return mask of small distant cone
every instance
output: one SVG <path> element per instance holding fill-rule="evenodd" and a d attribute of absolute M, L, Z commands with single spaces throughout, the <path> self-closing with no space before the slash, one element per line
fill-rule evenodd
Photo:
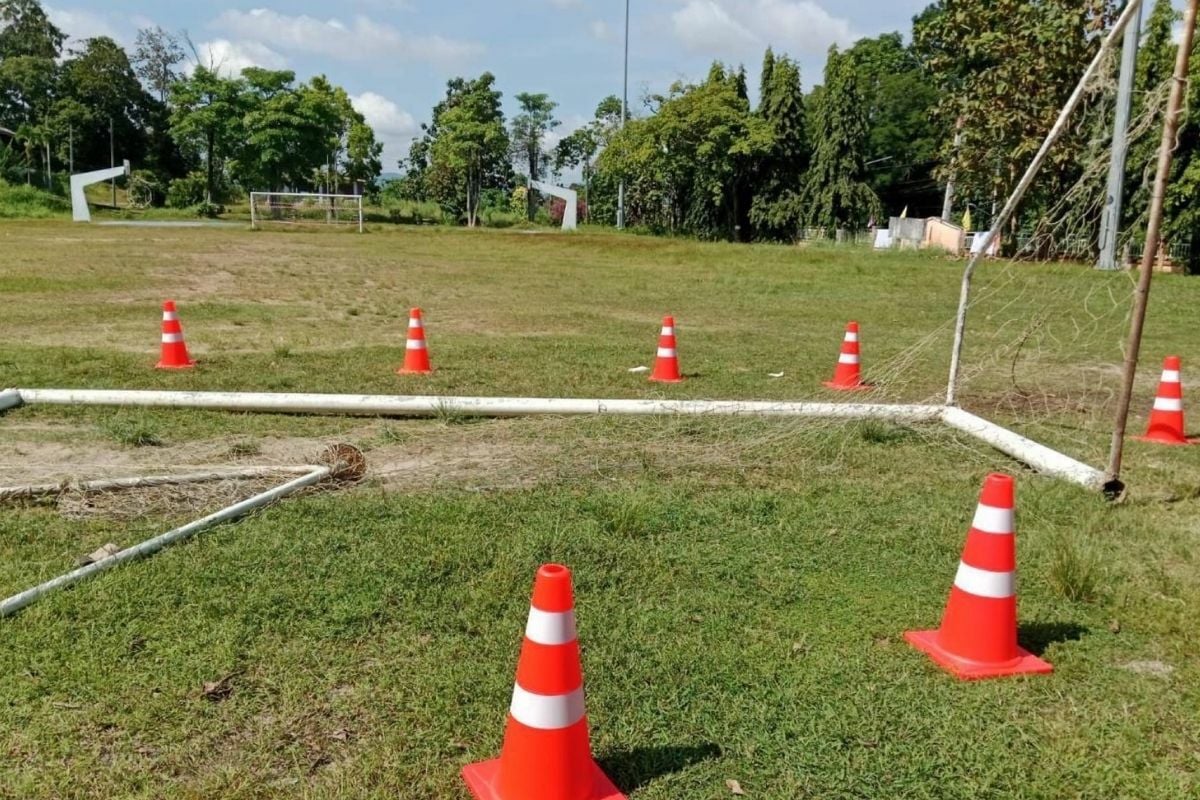
<path fill-rule="evenodd" d="M 681 374 L 678 361 L 674 317 L 666 316 L 663 321 L 654 369 L 649 379 L 651 382 L 678 383 L 684 380 Z"/>
<path fill-rule="evenodd" d="M 194 367 L 195 361 L 190 358 L 184 339 L 182 328 L 178 318 L 175 302 L 167 299 L 163 304 L 163 310 L 160 360 L 155 367 L 159 369 L 189 369 Z"/>
<path fill-rule="evenodd" d="M 537 574 L 500 758 L 468 765 L 462 771 L 468 789 L 477 800 L 626 800 L 592 759 L 584 699 L 582 673 L 574 616 L 571 574 L 565 566 L 554 564 L 542 566 Z"/>
<path fill-rule="evenodd" d="M 1181 373 L 1181 357 L 1171 356 L 1165 359 L 1161 380 L 1150 418 L 1147 433 L 1140 440 L 1170 445 L 1185 445 L 1194 443 L 1185 434 Z"/>
<path fill-rule="evenodd" d="M 1015 578 L 1014 479 L 1008 475 L 992 474 L 985 481 L 963 554 L 939 630 L 908 631 L 903 635 L 910 644 L 926 653 L 939 665 L 960 679 L 971 680 L 1027 673 L 1050 673 L 1051 665 L 1018 646 Z"/>
<path fill-rule="evenodd" d="M 397 370 L 397 374 L 428 374 L 432 372 L 425 336 L 421 308 L 413 308 L 410 313 L 405 360 L 403 366 Z"/>
<path fill-rule="evenodd" d="M 861 380 L 861 365 L 859 335 L 859 326 L 857 322 L 852 321 L 848 323 L 833 379 L 823 383 L 826 387 L 841 391 L 857 391 L 871 389 L 870 385 L 865 383 Z"/>

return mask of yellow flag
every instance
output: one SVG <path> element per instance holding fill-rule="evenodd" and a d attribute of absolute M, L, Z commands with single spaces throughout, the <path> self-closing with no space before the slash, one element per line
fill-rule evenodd
<path fill-rule="evenodd" d="M 964 231 L 973 231 L 971 214 L 969 208 L 964 215 L 962 225 Z"/>

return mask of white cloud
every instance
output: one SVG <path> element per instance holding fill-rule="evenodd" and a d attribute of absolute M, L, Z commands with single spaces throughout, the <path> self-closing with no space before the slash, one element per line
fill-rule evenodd
<path fill-rule="evenodd" d="M 672 23 L 675 35 L 689 50 L 707 55 L 744 55 L 754 53 L 769 45 L 797 57 L 822 55 L 831 44 L 850 45 L 857 37 L 849 21 L 833 15 L 813 0 L 684 0 L 681 7 L 672 14 Z"/>
<path fill-rule="evenodd" d="M 110 21 L 102 15 L 82 9 L 69 9 L 46 5 L 45 10 L 52 23 L 62 30 L 71 41 L 80 41 L 90 38 L 105 36 L 120 41 L 121 37 Z"/>
<path fill-rule="evenodd" d="M 583 7 L 584 3 L 580 0 L 549 0 L 550 4 L 559 9 L 571 9 Z"/>
<path fill-rule="evenodd" d="M 611 35 L 611 29 L 607 22 L 600 20 L 594 20 L 589 25 L 589 30 L 594 39 L 605 41 L 609 39 Z"/>
<path fill-rule="evenodd" d="M 350 98 L 352 106 L 363 115 L 374 131 L 377 139 L 384 145 L 383 163 L 385 172 L 394 171 L 398 160 L 407 156 L 408 145 L 419 134 L 419 124 L 412 115 L 384 96 L 368 91 Z"/>
<path fill-rule="evenodd" d="M 288 65 L 285 57 L 260 42 L 239 40 L 216 39 L 195 45 L 202 65 L 215 69 L 220 74 L 231 77 L 239 75 L 244 68 L 251 67 L 261 67 L 269 69 L 283 69 Z M 190 58 L 187 68 L 190 73 L 196 65 Z"/>
<path fill-rule="evenodd" d="M 484 48 L 478 43 L 447 38 L 439 35 L 412 35 L 361 15 L 355 16 L 348 24 L 336 18 L 322 20 L 305 15 L 290 15 L 266 8 L 257 8 L 249 11 L 227 10 L 214 21 L 213 26 L 236 38 L 258 41 L 284 51 L 320 55 L 342 60 L 361 60 L 375 58 L 405 59 L 443 64 L 460 62 L 481 52 Z"/>

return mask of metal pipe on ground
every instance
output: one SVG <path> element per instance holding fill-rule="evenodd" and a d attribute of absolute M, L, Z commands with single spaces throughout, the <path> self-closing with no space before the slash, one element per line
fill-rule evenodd
<path fill-rule="evenodd" d="M 126 562 L 154 554 L 168 546 L 185 540 L 199 533 L 222 523 L 235 520 L 255 510 L 329 478 L 333 472 L 333 467 L 325 466 L 313 469 L 310 473 L 193 522 L 118 552 L 110 557 L 92 563 L 38 585 L 0 602 L 0 617 L 7 617 L 25 608 L 50 592 L 71 586 Z"/>
<path fill-rule="evenodd" d="M 20 392 L 16 389 L 9 389 L 0 391 L 0 412 L 20 406 L 23 402 Z"/>
<path fill-rule="evenodd" d="M 621 400 L 587 399 L 350 395 L 267 393 L 20 389 L 21 398 L 26 403 L 39 404 L 185 408 L 247 412 L 413 417 L 447 414 L 495 417 L 516 417 L 540 414 L 568 416 L 589 415 L 659 416 L 690 415 L 827 418 L 832 419 L 879 419 L 910 422 L 937 421 L 941 408 L 937 406 L 909 405 L 681 400 Z"/>
<path fill-rule="evenodd" d="M 946 407 L 942 413 L 942 421 L 950 427 L 965 433 L 985 443 L 1040 472 L 1096 491 L 1103 490 L 1106 481 L 1104 472 L 1088 466 L 1061 453 L 984 419 L 956 407 Z"/>
<path fill-rule="evenodd" d="M 0 501 L 24 500 L 59 495 L 70 492 L 100 492 L 130 489 L 212 482 L 227 480 L 265 478 L 277 476 L 307 474 L 320 467 L 310 465 L 305 466 L 255 467 L 169 475 L 157 475 L 72 482 L 66 481 L 55 483 L 0 487 Z"/>

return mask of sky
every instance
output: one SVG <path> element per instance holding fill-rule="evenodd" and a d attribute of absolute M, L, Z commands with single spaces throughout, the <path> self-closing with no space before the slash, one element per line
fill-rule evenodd
<path fill-rule="evenodd" d="M 106 34 L 131 49 L 138 28 L 156 25 L 173 32 L 186 31 L 203 60 L 235 73 L 248 65 L 294 70 L 300 81 L 321 73 L 346 89 L 385 145 L 384 171 L 392 172 L 451 77 L 492 72 L 505 96 L 505 112 L 511 117 L 515 93 L 546 92 L 558 103 L 559 137 L 589 121 L 599 99 L 621 93 L 624 5 L 621 0 L 328 0 L 257 0 L 251 3 L 162 0 L 60 0 L 44 4 L 53 21 L 73 40 Z M 755 87 L 763 50 L 769 45 L 800 62 L 806 90 L 819 81 L 828 48 L 893 30 L 909 34 L 912 18 L 929 0 L 631 0 L 629 98 L 633 114 L 643 94 L 664 91 L 674 80 L 702 80 L 714 59 L 745 66 Z"/>

